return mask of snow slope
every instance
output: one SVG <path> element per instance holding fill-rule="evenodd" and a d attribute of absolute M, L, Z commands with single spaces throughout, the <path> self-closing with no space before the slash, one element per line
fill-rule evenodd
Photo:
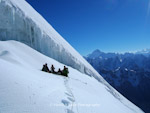
<path fill-rule="evenodd" d="M 65 41 L 53 28 L 42 16 L 38 13 L 24 0 L 0 0 L 0 40 L 16 40 L 22 42 L 26 44 L 49 57 L 53 58 L 60 62 L 70 66 L 78 70 L 91 76 L 92 75 L 94 76 L 101 81 L 103 81 L 104 80 L 100 77 L 96 77 L 100 75 L 86 62 L 84 58 Z"/>
<path fill-rule="evenodd" d="M 69 78 L 57 75 L 47 73 L 40 71 L 44 63 L 47 62 L 49 67 L 52 63 L 56 67 L 56 71 L 59 68 L 63 68 L 64 65 L 53 59 L 46 56 L 23 44 L 19 42 L 13 41 L 0 41 L 0 101 L 0 113 L 143 113 L 140 109 L 130 102 L 117 92 L 112 93 L 108 87 L 103 84 L 99 82 L 94 78 L 86 75 L 69 66 Z"/>

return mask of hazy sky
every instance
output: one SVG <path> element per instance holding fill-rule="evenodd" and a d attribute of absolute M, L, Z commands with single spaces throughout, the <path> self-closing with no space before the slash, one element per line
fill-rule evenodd
<path fill-rule="evenodd" d="M 121 52 L 141 50 L 146 48 L 150 48 L 150 0 L 27 0 L 27 2 L 31 4 L 56 30 L 61 35 L 80 53 L 83 55 L 86 55 L 96 49 L 100 49 L 101 51 L 108 52 Z"/>

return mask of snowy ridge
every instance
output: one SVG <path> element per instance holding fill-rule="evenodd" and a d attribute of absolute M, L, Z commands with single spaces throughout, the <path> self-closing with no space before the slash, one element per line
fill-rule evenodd
<path fill-rule="evenodd" d="M 70 66 L 86 74 L 95 76 L 95 78 L 99 79 L 99 80 L 104 82 L 103 78 L 101 78 L 97 72 L 86 62 L 84 58 L 67 43 L 53 28 L 42 16 L 38 13 L 24 0 L 1 0 L 0 5 L 0 33 L 0 40 L 14 40 L 22 42 L 26 44 L 49 57 L 53 58 L 60 62 Z"/>
<path fill-rule="evenodd" d="M 62 64 L 53 59 L 46 56 L 23 44 L 19 42 L 13 41 L 0 41 L 0 67 L 1 71 L 0 76 L 0 112 L 5 113 L 67 113 L 125 113 L 142 113 L 142 111 L 137 107 L 121 95 L 120 94 L 116 95 L 115 91 L 114 94 L 117 96 L 112 95 L 111 89 L 110 89 L 92 77 L 86 75 L 69 66 L 69 78 L 47 73 L 40 71 L 42 67 L 43 62 L 47 62 L 49 67 L 53 63 L 56 69 L 63 67 L 64 64 Z"/>

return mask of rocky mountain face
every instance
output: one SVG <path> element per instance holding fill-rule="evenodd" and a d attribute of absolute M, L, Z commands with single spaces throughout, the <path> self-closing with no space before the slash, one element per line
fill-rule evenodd
<path fill-rule="evenodd" d="M 150 52 L 145 50 L 145 51 L 138 52 L 134 53 L 127 53 L 123 54 L 113 53 L 106 53 L 99 51 L 101 50 L 96 50 L 91 54 L 88 55 L 84 58 L 104 77 L 107 82 L 108 82 L 116 89 L 131 101 L 141 108 L 147 113 L 149 113 L 150 111 Z"/>

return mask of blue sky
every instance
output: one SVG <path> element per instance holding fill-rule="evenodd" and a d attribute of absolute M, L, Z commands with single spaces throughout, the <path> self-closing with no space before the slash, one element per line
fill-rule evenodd
<path fill-rule="evenodd" d="M 100 49 L 101 51 L 108 52 L 124 52 L 140 50 L 147 48 L 150 48 L 150 0 L 25 0 L 29 3 L 53 26 L 56 30 L 61 35 L 80 53 L 83 55 L 86 55 L 96 49 Z"/>

